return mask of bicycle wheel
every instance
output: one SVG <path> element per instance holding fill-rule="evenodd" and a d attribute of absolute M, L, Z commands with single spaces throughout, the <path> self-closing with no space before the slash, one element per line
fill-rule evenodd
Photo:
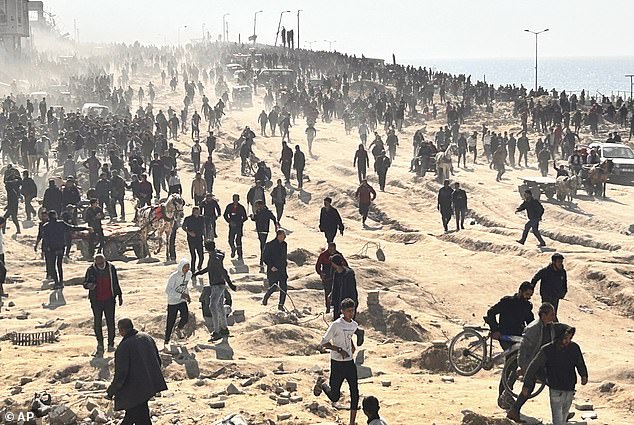
<path fill-rule="evenodd" d="M 451 342 L 449 348 L 449 360 L 452 367 L 457 373 L 463 376 L 472 376 L 482 369 L 487 355 L 486 339 L 479 333 L 472 329 L 465 329 L 454 337 Z"/>
<path fill-rule="evenodd" d="M 516 375 L 518 367 L 517 358 L 517 353 L 515 353 L 506 360 L 502 373 L 504 378 L 503 381 L 504 387 L 508 394 L 511 394 L 514 399 L 516 400 L 522 388 L 522 385 L 516 385 L 517 379 L 517 375 Z M 537 382 L 533 390 L 528 398 L 530 399 L 535 397 L 541 393 L 545 387 L 545 382 Z"/>

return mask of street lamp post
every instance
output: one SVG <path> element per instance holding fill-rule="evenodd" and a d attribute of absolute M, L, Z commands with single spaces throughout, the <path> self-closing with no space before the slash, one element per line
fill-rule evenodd
<path fill-rule="evenodd" d="M 227 32 L 226 17 L 230 15 L 230 13 L 225 13 L 223 16 L 223 29 L 222 40 L 226 42 L 227 40 Z"/>
<path fill-rule="evenodd" d="M 285 10 L 287 11 L 282 11 L 280 14 L 276 36 L 275 42 L 274 46 L 277 46 L 277 43 L 281 25 L 281 21 L 284 13 L 288 13 L 292 12 L 289 10 Z"/>
<path fill-rule="evenodd" d="M 180 34 L 181 28 L 187 29 L 187 25 L 182 25 L 184 26 L 179 26 L 178 29 L 178 45 L 180 48 L 181 44 L 181 38 L 180 36 L 181 32 Z"/>
<path fill-rule="evenodd" d="M 329 43 L 329 51 L 332 51 L 332 44 L 336 42 L 336 40 L 322 40 L 325 42 Z"/>
<path fill-rule="evenodd" d="M 300 41 L 300 12 L 304 11 L 300 9 L 300 10 L 297 11 L 297 47 L 300 48 L 301 48 Z"/>
<path fill-rule="evenodd" d="M 535 35 L 535 93 L 537 92 L 538 88 L 538 35 L 545 32 L 549 31 L 548 27 L 545 29 L 537 32 L 526 29 L 524 31 L 532 34 Z"/>
<path fill-rule="evenodd" d="M 254 15 L 253 28 L 254 26 L 253 33 L 253 43 L 255 46 L 257 37 L 256 32 L 256 26 L 257 14 L 263 12 L 263 10 L 260 10 L 254 13 Z"/>

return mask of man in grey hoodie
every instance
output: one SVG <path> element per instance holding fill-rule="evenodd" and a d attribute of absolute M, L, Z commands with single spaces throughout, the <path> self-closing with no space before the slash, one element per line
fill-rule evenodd
<path fill-rule="evenodd" d="M 188 284 L 192 276 L 190 269 L 190 261 L 184 258 L 180 260 L 176 271 L 169 276 L 165 291 L 167 295 L 167 318 L 164 343 L 165 348 L 169 345 L 172 332 L 176 323 L 177 314 L 180 313 L 180 318 L 176 330 L 178 338 L 183 338 L 182 330 L 187 323 L 189 314 L 188 308 L 188 304 L 191 300 L 188 290 Z"/>

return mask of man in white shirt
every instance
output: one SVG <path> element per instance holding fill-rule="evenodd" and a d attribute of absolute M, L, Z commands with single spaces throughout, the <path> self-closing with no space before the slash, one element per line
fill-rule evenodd
<path fill-rule="evenodd" d="M 314 395 L 319 396 L 323 391 L 332 402 L 337 402 L 341 396 L 341 387 L 344 380 L 348 381 L 351 402 L 350 407 L 350 425 L 354 425 L 358 408 L 359 396 L 357 370 L 353 358 L 355 347 L 352 338 L 359 325 L 353 320 L 356 310 L 356 304 L 352 299 L 346 298 L 341 303 L 341 316 L 331 324 L 321 342 L 321 346 L 331 352 L 331 371 L 329 385 L 325 383 L 323 377 L 319 377 L 314 387 Z"/>

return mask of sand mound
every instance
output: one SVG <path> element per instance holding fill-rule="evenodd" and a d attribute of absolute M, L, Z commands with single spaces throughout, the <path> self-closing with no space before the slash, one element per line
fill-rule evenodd
<path fill-rule="evenodd" d="M 425 329 L 410 316 L 402 311 L 385 310 L 380 306 L 374 306 L 371 309 L 358 313 L 356 318 L 357 322 L 366 327 L 370 327 L 391 337 L 396 337 L 408 341 L 423 342 L 429 340 L 429 332 Z"/>
<path fill-rule="evenodd" d="M 299 248 L 294 250 L 287 255 L 288 260 L 294 262 L 298 266 L 302 266 L 313 256 L 307 249 Z"/>
<path fill-rule="evenodd" d="M 423 369 L 433 372 L 439 373 L 452 371 L 448 356 L 448 351 L 446 347 L 431 346 L 424 350 L 419 357 L 411 359 L 404 359 L 403 366 L 407 368 L 417 367 Z"/>
<path fill-rule="evenodd" d="M 319 352 L 318 344 L 321 339 L 321 335 L 311 329 L 291 324 L 277 324 L 274 326 L 270 326 L 255 330 L 246 334 L 248 339 L 257 343 L 253 347 L 254 352 L 261 351 L 261 356 L 270 357 L 273 353 L 277 356 L 281 354 L 292 356 L 298 356 L 313 355 Z M 277 347 L 274 353 L 270 349 L 271 345 Z"/>
<path fill-rule="evenodd" d="M 166 314 L 157 316 L 144 322 L 145 324 L 143 331 L 160 340 L 164 339 L 165 333 L 165 329 L 167 317 Z M 187 323 L 182 330 L 183 334 L 188 338 L 195 334 L 197 324 L 196 315 L 191 311 L 189 311 L 189 318 Z M 181 319 L 177 318 L 177 323 Z"/>
<path fill-rule="evenodd" d="M 461 424 L 464 425 L 514 425 L 514 422 L 508 419 L 504 418 L 494 418 L 481 415 L 471 411 L 466 410 L 462 412 L 464 416 Z"/>

